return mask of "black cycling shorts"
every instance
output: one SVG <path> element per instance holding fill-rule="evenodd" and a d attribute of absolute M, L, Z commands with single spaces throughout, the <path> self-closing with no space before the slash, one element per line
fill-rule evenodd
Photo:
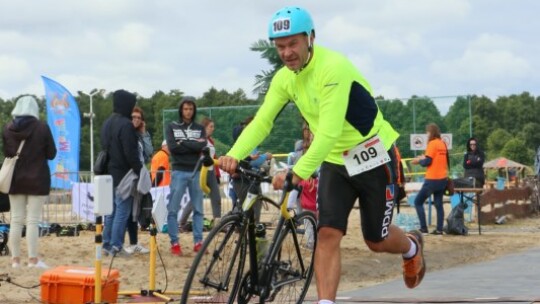
<path fill-rule="evenodd" d="M 388 236 L 388 230 L 392 220 L 393 209 L 398 194 L 396 162 L 395 154 L 392 147 L 388 152 L 392 161 L 378 167 L 351 177 L 347 173 L 345 166 L 324 162 L 320 170 L 317 200 L 319 216 L 319 227 L 330 227 L 342 230 L 345 236 L 347 230 L 349 214 L 358 198 L 359 202 L 361 225 L 364 239 L 373 242 L 380 242 Z"/>

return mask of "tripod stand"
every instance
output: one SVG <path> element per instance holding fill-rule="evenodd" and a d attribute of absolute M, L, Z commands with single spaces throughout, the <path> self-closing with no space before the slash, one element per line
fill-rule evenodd
<path fill-rule="evenodd" d="M 157 244 L 156 238 L 157 230 L 153 217 L 149 227 L 150 238 L 149 269 L 149 285 L 147 290 L 133 291 L 122 291 L 118 292 L 118 295 L 128 296 L 139 295 L 145 297 L 155 297 L 164 300 L 167 302 L 174 300 L 166 295 L 180 295 L 182 291 L 169 291 L 163 292 L 162 290 L 156 289 L 156 279 L 155 281 L 156 273 Z"/>

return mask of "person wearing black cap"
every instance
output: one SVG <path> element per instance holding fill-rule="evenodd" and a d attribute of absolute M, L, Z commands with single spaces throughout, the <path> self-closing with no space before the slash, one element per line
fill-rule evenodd
<path fill-rule="evenodd" d="M 179 106 L 179 121 L 172 122 L 167 126 L 166 133 L 166 140 L 170 153 L 170 158 L 172 170 L 172 178 L 170 186 L 171 192 L 168 207 L 167 226 L 171 244 L 171 253 L 174 255 L 181 255 L 182 253 L 178 237 L 178 215 L 181 200 L 187 189 L 193 209 L 193 228 L 194 250 L 195 252 L 199 251 L 202 246 L 203 233 L 203 194 L 199 184 L 199 170 L 193 177 L 193 172 L 202 150 L 207 144 L 205 128 L 201 125 L 195 122 L 196 114 L 197 111 L 194 97 L 187 96 L 181 99 Z"/>
<path fill-rule="evenodd" d="M 109 158 L 107 166 L 107 174 L 111 175 L 113 179 L 113 188 L 116 189 L 123 177 L 132 169 L 135 174 L 139 175 L 142 165 L 138 154 L 138 138 L 135 129 L 132 124 L 131 115 L 136 103 L 136 97 L 134 94 L 124 90 L 118 90 L 113 93 L 113 113 L 105 121 L 102 127 L 100 136 L 102 148 L 107 149 Z M 103 232 L 103 249 L 106 254 L 115 255 L 122 252 L 122 247 L 128 218 L 131 214 L 134 197 L 130 195 L 126 199 L 122 199 L 116 194 L 114 198 L 113 213 L 105 217 L 105 224 Z"/>

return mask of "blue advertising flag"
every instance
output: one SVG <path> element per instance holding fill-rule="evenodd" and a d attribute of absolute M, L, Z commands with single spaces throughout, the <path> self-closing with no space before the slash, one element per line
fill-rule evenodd
<path fill-rule="evenodd" d="M 80 116 L 78 106 L 70 92 L 60 84 L 46 77 L 42 76 L 45 89 L 46 97 L 47 121 L 52 133 L 57 150 L 57 154 L 55 159 L 49 161 L 49 165 L 52 176 L 51 181 L 51 188 L 62 189 L 71 189 L 71 182 L 78 182 L 80 142 Z"/>

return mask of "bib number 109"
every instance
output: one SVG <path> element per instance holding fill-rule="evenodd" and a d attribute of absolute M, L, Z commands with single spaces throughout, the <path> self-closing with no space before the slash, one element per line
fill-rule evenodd
<path fill-rule="evenodd" d="M 278 19 L 273 22 L 273 33 L 276 34 L 284 32 L 289 32 L 291 28 L 291 24 L 290 19 L 286 18 L 282 19 Z"/>
<path fill-rule="evenodd" d="M 390 157 L 379 137 L 376 136 L 358 145 L 349 151 L 343 154 L 343 157 L 346 168 L 350 176 L 353 176 L 380 166 L 390 161 Z"/>
<path fill-rule="evenodd" d="M 360 153 L 359 154 L 355 154 L 353 155 L 353 159 L 355 159 L 360 166 L 363 162 L 366 162 L 373 158 L 377 157 L 378 154 L 376 149 L 374 147 L 370 147 L 366 150 L 360 151 Z"/>

